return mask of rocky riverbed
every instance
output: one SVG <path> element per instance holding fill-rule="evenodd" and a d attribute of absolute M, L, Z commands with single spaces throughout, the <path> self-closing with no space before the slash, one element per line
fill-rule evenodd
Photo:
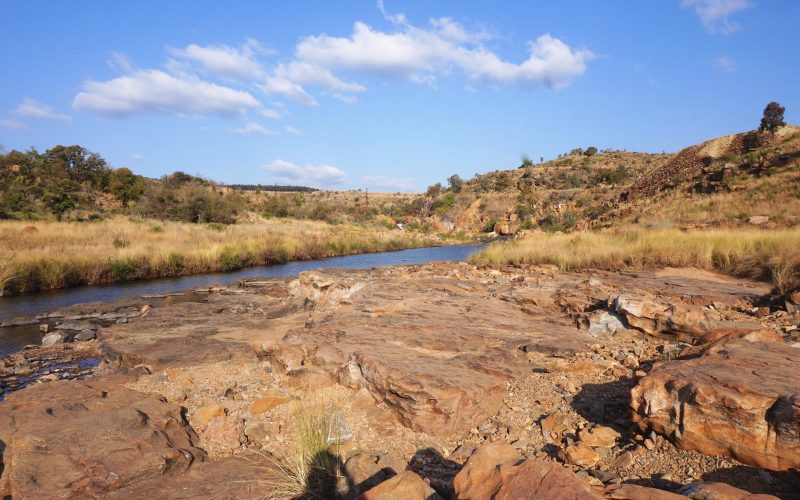
<path fill-rule="evenodd" d="M 429 265 L 303 273 L 295 279 L 255 280 L 193 293 L 189 299 L 154 298 L 73 308 L 37 319 L 49 322 L 46 334 L 68 331 L 48 346 L 27 348 L 0 362 L 5 401 L 0 402 L 0 494 L 15 497 L 262 497 L 275 492 L 268 478 L 271 465 L 298 449 L 297 411 L 310 408 L 329 415 L 342 464 L 341 497 L 388 498 L 704 498 L 800 498 L 800 373 L 799 314 L 790 302 L 770 301 L 768 285 L 683 268 L 633 273 L 586 272 L 568 273 L 545 267 L 476 267 L 462 262 Z"/>

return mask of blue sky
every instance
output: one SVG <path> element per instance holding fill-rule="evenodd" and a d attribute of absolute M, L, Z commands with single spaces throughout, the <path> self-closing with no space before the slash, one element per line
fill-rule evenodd
<path fill-rule="evenodd" d="M 57 144 L 80 144 L 103 155 L 113 167 L 125 166 L 153 178 L 178 169 L 228 183 L 294 183 L 329 188 L 369 188 L 373 190 L 419 190 L 454 173 L 468 178 L 476 173 L 516 167 L 522 156 L 552 158 L 577 146 L 659 152 L 673 151 L 712 137 L 755 128 L 766 103 L 776 99 L 786 107 L 787 122 L 799 123 L 800 3 L 793 0 L 677 0 L 598 2 L 593 0 L 548 2 L 476 1 L 224 2 L 177 1 L 167 2 L 50 1 L 3 2 L 0 35 L 3 72 L 0 81 L 0 142 L 6 149 L 47 148 Z"/>

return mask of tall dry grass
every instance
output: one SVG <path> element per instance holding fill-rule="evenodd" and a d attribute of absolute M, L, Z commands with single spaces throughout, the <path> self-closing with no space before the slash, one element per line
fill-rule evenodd
<path fill-rule="evenodd" d="M 0 221 L 0 288 L 20 292 L 143 279 L 235 270 L 246 267 L 362 253 L 404 249 L 439 244 L 440 239 L 385 228 L 282 219 L 226 226 L 217 224 L 198 224 L 128 219 L 120 217 L 92 223 L 40 222 Z"/>
<path fill-rule="evenodd" d="M 600 232 L 581 232 L 566 234 L 536 234 L 523 239 L 494 244 L 471 258 L 473 263 L 516 264 L 552 264 L 563 270 L 597 269 L 612 270 L 639 269 L 666 267 L 692 267 L 719 272 L 730 275 L 770 281 L 782 293 L 800 287 L 800 229 L 779 230 L 727 229 L 696 231 L 664 230 L 639 230 L 629 229 Z"/>
<path fill-rule="evenodd" d="M 295 419 L 297 438 L 285 457 L 266 456 L 269 464 L 265 469 L 261 486 L 267 491 L 262 498 L 273 500 L 292 498 L 297 499 L 322 500 L 348 497 L 347 492 L 353 489 L 352 480 L 348 481 L 341 455 L 341 445 L 336 433 L 335 414 L 318 404 L 298 404 L 295 410 Z"/>

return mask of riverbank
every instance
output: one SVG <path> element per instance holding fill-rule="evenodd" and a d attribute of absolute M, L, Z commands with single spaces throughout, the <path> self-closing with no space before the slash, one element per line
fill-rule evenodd
<path fill-rule="evenodd" d="M 61 288 L 217 272 L 227 272 L 249 267 L 349 255 L 470 242 L 462 235 L 430 235 L 376 226 L 345 224 L 332 225 L 324 222 L 277 219 L 232 225 L 183 223 L 132 219 L 117 217 L 95 223 L 0 221 L 0 290 L 18 293 Z"/>
<path fill-rule="evenodd" d="M 285 491 L 306 491 L 307 487 L 340 488 L 314 492 L 320 498 L 353 498 L 379 483 L 383 489 L 421 476 L 430 491 L 419 497 L 395 493 L 393 498 L 431 498 L 433 489 L 445 498 L 484 498 L 469 487 L 511 488 L 513 484 L 547 488 L 536 475 L 540 470 L 560 487 L 586 492 L 581 498 L 674 498 L 728 483 L 748 491 L 796 499 L 800 478 L 791 469 L 800 466 L 793 430 L 800 426 L 800 413 L 795 412 L 799 312 L 763 304 L 771 285 L 690 269 L 663 269 L 642 272 L 560 271 L 554 267 L 477 265 L 460 262 L 350 270 L 326 270 L 217 288 L 190 300 L 141 300 L 78 306 L 43 318 L 49 331 L 68 343 L 27 350 L 0 362 L 0 381 L 8 389 L 0 410 L 3 465 L 0 495 L 35 497 L 228 496 L 278 498 Z M 310 454 L 308 434 L 325 437 Z M 525 490 L 525 498 L 549 498 L 545 493 Z M 30 442 L 48 442 L 46 455 Z M 313 475 L 294 474 L 312 467 Z M 670 420 L 669 409 L 682 408 Z"/>
<path fill-rule="evenodd" d="M 734 276 L 770 281 L 782 294 L 800 288 L 800 229 L 767 230 L 753 229 L 721 229 L 688 231 L 672 230 L 617 229 L 598 232 L 550 233 L 537 232 L 508 241 L 493 244 L 483 251 L 473 256 L 471 262 L 481 264 L 550 264 L 567 271 L 591 269 L 614 271 L 655 269 L 663 267 L 692 267 Z"/>

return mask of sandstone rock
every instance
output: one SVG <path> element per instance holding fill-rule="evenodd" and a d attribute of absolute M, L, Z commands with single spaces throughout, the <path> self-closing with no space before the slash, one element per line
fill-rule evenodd
<path fill-rule="evenodd" d="M 66 342 L 68 336 L 62 332 L 54 332 L 44 336 L 42 339 L 42 346 L 49 346 L 58 344 Z"/>
<path fill-rule="evenodd" d="M 252 401 L 250 413 L 254 416 L 258 416 L 286 403 L 292 401 L 292 397 L 286 394 L 277 393 L 262 397 Z"/>
<path fill-rule="evenodd" d="M 558 411 L 552 413 L 543 419 L 542 418 L 541 425 L 542 430 L 547 436 L 551 433 L 559 434 L 573 427 L 569 417 Z"/>
<path fill-rule="evenodd" d="M 212 456 L 218 456 L 231 453 L 247 442 L 244 432 L 244 423 L 242 419 L 226 415 L 217 416 L 210 420 L 201 432 L 204 448 Z"/>
<path fill-rule="evenodd" d="M 506 500 L 525 498 L 596 499 L 602 498 L 592 492 L 588 485 L 559 464 L 534 460 L 526 460 L 508 444 L 497 442 L 484 445 L 473 454 L 463 468 L 456 476 L 454 482 L 455 498 L 467 500 L 489 499 Z"/>
<path fill-rule="evenodd" d="M 662 490 L 631 484 L 608 485 L 605 490 L 605 498 L 619 500 L 686 500 L 685 496 L 676 494 Z"/>
<path fill-rule="evenodd" d="M 757 216 L 752 216 L 748 218 L 748 222 L 752 225 L 759 225 L 757 226 L 765 225 L 770 222 L 770 218 L 767 216 L 759 215 L 755 215 Z"/>
<path fill-rule="evenodd" d="M 559 451 L 559 458 L 564 462 L 586 468 L 594 466 L 600 459 L 600 455 L 588 445 L 582 442 L 579 442 Z"/>
<path fill-rule="evenodd" d="M 96 339 L 97 335 L 95 330 L 91 330 L 87 329 L 82 331 L 74 337 L 74 340 L 79 341 L 86 341 Z"/>
<path fill-rule="evenodd" d="M 280 426 L 277 422 L 258 420 L 246 420 L 244 424 L 244 433 L 247 438 L 248 442 L 255 444 L 262 444 L 267 441 L 273 436 L 278 434 L 280 431 Z"/>
<path fill-rule="evenodd" d="M 716 343 L 696 359 L 673 361 L 660 364 L 631 391 L 631 405 L 634 412 L 633 418 L 642 429 L 650 428 L 669 437 L 681 448 L 694 449 L 704 454 L 729 456 L 748 464 L 767 469 L 780 470 L 800 467 L 800 387 L 797 382 L 797 375 L 800 371 L 800 359 L 792 348 L 781 342 L 749 342 L 742 338 Z"/>
<path fill-rule="evenodd" d="M 616 332 L 624 330 L 625 326 L 616 315 L 606 311 L 598 310 L 588 316 L 589 326 L 588 330 L 590 334 L 596 337 L 602 337 L 614 335 Z"/>
<path fill-rule="evenodd" d="M 362 493 L 376 486 L 386 480 L 400 473 L 406 469 L 406 463 L 400 459 L 391 455 L 384 453 L 373 453 L 365 451 L 359 451 L 347 459 L 345 463 L 345 469 L 356 488 L 356 493 Z"/>
<path fill-rule="evenodd" d="M 580 442 L 592 447 L 599 447 L 612 448 L 620 437 L 620 434 L 612 428 L 598 425 L 591 428 L 582 429 L 578 434 Z"/>
<path fill-rule="evenodd" d="M 760 494 L 752 494 L 744 490 L 729 485 L 724 483 L 702 482 L 698 482 L 681 489 L 681 494 L 689 497 L 694 500 L 779 500 L 772 495 Z"/>
<path fill-rule="evenodd" d="M 58 381 L 39 385 L 11 394 L 0 406 L 0 440 L 6 445 L 1 451 L 3 468 L 0 480 L 0 495 L 25 498 L 103 497 L 108 492 L 134 483 L 148 477 L 180 474 L 194 462 L 205 459 L 205 453 L 196 447 L 197 437 L 184 420 L 179 406 L 168 403 L 159 396 L 141 393 L 122 387 L 115 375 L 85 381 Z"/>
<path fill-rule="evenodd" d="M 192 417 L 192 421 L 197 428 L 205 427 L 211 420 L 219 416 L 225 416 L 226 413 L 223 405 L 213 404 L 197 408 L 194 412 Z"/>
<path fill-rule="evenodd" d="M 397 499 L 420 500 L 442 500 L 442 497 L 435 492 L 432 488 L 415 473 L 411 471 L 403 471 L 403 472 L 381 483 L 362 494 L 357 498 L 360 500 L 393 500 Z"/>

